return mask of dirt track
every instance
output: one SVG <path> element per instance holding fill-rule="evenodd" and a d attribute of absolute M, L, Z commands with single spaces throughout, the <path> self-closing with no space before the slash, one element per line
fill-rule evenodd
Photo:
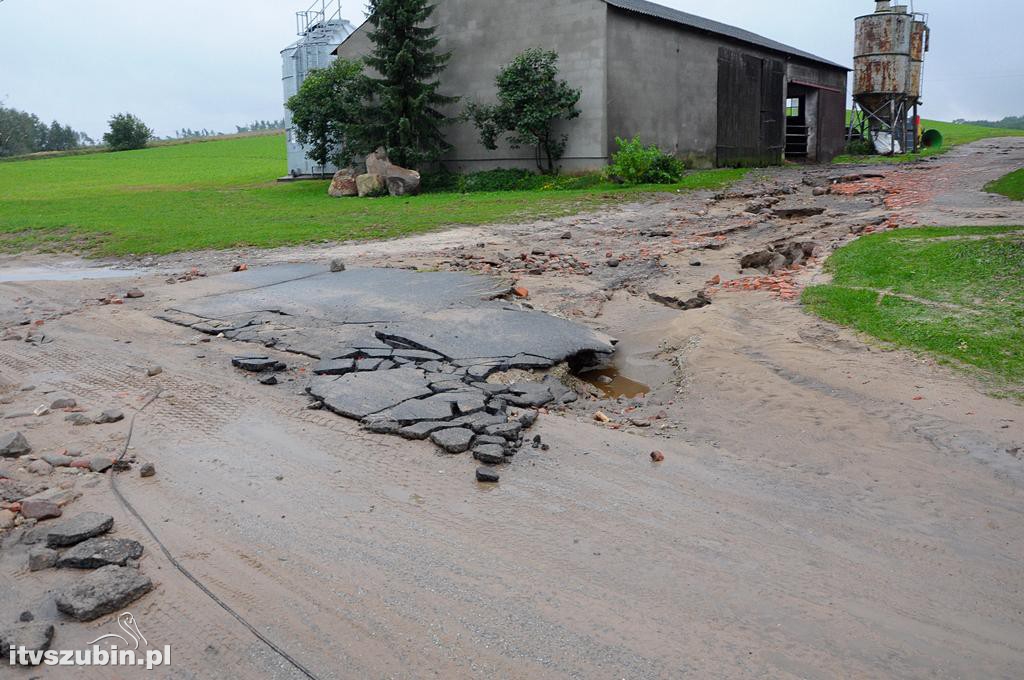
<path fill-rule="evenodd" d="M 147 297 L 120 305 L 81 304 L 127 287 L 111 281 L 0 284 L 0 320 L 47 314 L 51 344 L 0 342 L 0 395 L 14 397 L 5 413 L 39 405 L 19 384 L 55 385 L 93 406 L 137 407 L 156 388 L 162 395 L 138 417 L 133 453 L 158 465 L 154 480 L 121 474 L 121 487 L 176 558 L 220 598 L 319 678 L 645 678 L 1018 677 L 1024 662 L 1024 460 L 1024 407 L 988 396 L 989 385 L 906 352 L 891 352 L 808 315 L 780 294 L 724 289 L 707 281 L 738 278 L 738 258 L 778 241 L 814 241 L 823 255 L 861 230 L 886 224 L 1024 224 L 1024 209 L 980 190 L 986 182 L 1024 164 L 1024 141 L 1003 140 L 964 147 L 933 162 L 881 170 L 844 195 L 812 196 L 812 187 L 846 171 L 818 168 L 763 171 L 732 190 L 753 197 L 671 196 L 557 222 L 448 231 L 389 243 L 179 256 L 141 264 L 155 271 L 134 281 Z M 230 288 L 229 265 L 345 258 L 351 265 L 506 271 L 533 249 L 571 255 L 591 265 L 590 277 L 547 268 L 521 277 L 536 307 L 583 321 L 622 340 L 620 372 L 654 387 L 643 401 L 586 401 L 564 413 L 542 416 L 536 428 L 552 450 L 523 449 L 496 488 L 473 484 L 471 459 L 439 455 L 432 445 L 373 435 L 327 412 L 306 410 L 302 378 L 268 389 L 229 367 L 240 346 L 223 339 L 197 344 L 196 333 L 152 318 L 169 304 Z M 146 545 L 143 568 L 159 587 L 131 609 L 151 644 L 172 646 L 175 662 L 154 678 L 297 678 L 302 676 L 182 576 L 110 494 L 108 478 L 82 478 L 70 514 L 91 508 L 114 514 L 119 534 Z M 1 552 L 0 618 L 10 622 L 28 608 L 40 619 L 59 620 L 48 593 L 73 574 L 24 571 L 18 551 Z M 56 416 L 3 421 L 2 430 L 22 429 L 40 453 L 70 446 L 111 453 L 123 445 L 126 423 L 73 429 Z M 92 623 L 58 625 L 54 647 L 75 649 L 110 630 L 110 617 Z M 793 219 L 742 212 L 751 202 L 782 189 L 776 208 L 819 206 L 824 214 Z M 714 304 L 685 313 L 651 301 L 649 291 L 685 299 L 707 288 Z M 194 265 L 212 277 L 168 286 L 163 280 Z M 795 286 L 820 276 L 814 263 L 791 276 Z M 4 268 L 43 261 L 25 256 L 0 263 Z M 613 418 L 608 426 L 593 421 L 597 409 Z M 145 377 L 152 363 L 164 367 L 161 376 Z M 665 452 L 665 463 L 649 462 L 655 449 Z M 97 669 L 75 677 L 113 677 Z M 295 367 L 313 362 L 283 355 Z"/>

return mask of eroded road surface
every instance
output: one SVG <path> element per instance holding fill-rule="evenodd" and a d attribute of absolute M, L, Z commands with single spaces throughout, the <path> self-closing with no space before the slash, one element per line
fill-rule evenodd
<path fill-rule="evenodd" d="M 131 277 L 0 282 L 0 386 L 0 435 L 21 432 L 33 452 L 0 460 L 0 508 L 33 495 L 32 512 L 58 507 L 62 518 L 24 522 L 6 532 L 0 551 L 0 634 L 42 635 L 53 623 L 52 649 L 78 649 L 118 628 L 118 615 L 129 610 L 150 646 L 172 648 L 172 664 L 151 673 L 165 678 L 649 678 L 1018 677 L 1024 664 L 1024 406 L 992 395 L 997 387 L 908 352 L 893 351 L 806 314 L 796 300 L 830 251 L 865 232 L 922 225 L 1024 225 L 1024 209 L 981 188 L 1024 163 L 1024 140 L 995 140 L 962 147 L 938 159 L 903 167 L 791 168 L 757 172 L 726 192 L 668 195 L 581 216 L 538 223 L 457 229 L 391 242 L 181 255 L 121 263 Z M 48 568 L 46 545 L 97 533 L 108 562 L 152 582 L 148 595 L 138 578 L 108 577 L 141 598 L 94 619 L 62 600 L 93 573 L 95 548 L 70 555 L 88 568 Z M 391 417 L 398 427 L 359 423 L 381 381 L 393 381 L 439 421 Z M 401 437 L 409 426 L 500 414 L 514 432 L 458 423 L 462 438 Z M 482 437 L 503 450 L 499 483 L 478 483 L 472 450 L 452 454 Z M 0 271 L 37 271 L 55 260 L 26 255 L 5 260 Z M 65 677 L 66 669 L 11 670 L 11 677 Z M 264 360 L 279 371 L 244 372 L 232 360 Z M 608 358 L 612 337 L 618 342 L 606 371 L 583 375 L 584 367 Z M 110 668 L 75 671 L 78 678 L 110 678 Z M 122 466 L 104 467 L 122 454 L 133 418 L 134 432 Z M 111 490 L 111 479 L 139 516 L 131 514 Z M 329 272 L 333 259 L 345 261 L 347 272 Z M 155 463 L 155 476 L 139 476 L 144 463 Z"/>

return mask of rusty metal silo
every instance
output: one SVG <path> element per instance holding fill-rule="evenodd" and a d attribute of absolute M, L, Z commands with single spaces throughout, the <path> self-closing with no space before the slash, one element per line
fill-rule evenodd
<path fill-rule="evenodd" d="M 929 34 L 926 15 L 916 13 L 906 4 L 893 5 L 890 0 L 875 2 L 875 12 L 855 19 L 854 96 L 855 114 L 851 126 L 851 136 L 859 123 L 862 138 L 869 139 L 880 153 L 899 153 L 917 146 L 916 108 L 920 102 L 924 55 L 928 48 Z"/>

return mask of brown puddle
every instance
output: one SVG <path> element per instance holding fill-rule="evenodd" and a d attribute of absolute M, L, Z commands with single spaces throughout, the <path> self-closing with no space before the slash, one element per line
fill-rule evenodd
<path fill-rule="evenodd" d="M 598 388 L 607 396 L 613 398 L 623 397 L 633 398 L 648 394 L 652 390 L 649 386 L 621 375 L 615 367 L 583 373 L 577 376 L 582 380 Z"/>

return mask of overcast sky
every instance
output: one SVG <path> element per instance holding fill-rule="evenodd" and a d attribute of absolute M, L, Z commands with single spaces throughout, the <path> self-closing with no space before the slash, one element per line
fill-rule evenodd
<path fill-rule="evenodd" d="M 183 127 L 233 132 L 235 124 L 281 117 L 280 50 L 294 39 L 294 12 L 307 7 L 313 0 L 174 0 L 170 2 L 129 2 L 125 0 L 0 0 L 0 98 L 9 106 L 30 111 L 49 121 L 54 118 L 97 136 L 103 132 L 108 116 L 117 111 L 136 112 L 163 136 Z M 997 119 L 1009 115 L 1024 115 L 1024 40 L 1019 39 L 1024 20 L 1024 4 L 1019 0 L 916 0 L 916 10 L 930 12 L 933 38 L 925 73 L 925 115 L 936 119 L 975 118 Z M 730 23 L 844 64 L 852 63 L 853 17 L 874 10 L 872 0 L 663 0 L 662 4 Z M 343 0 L 346 17 L 358 25 L 364 18 L 364 0 Z"/>

